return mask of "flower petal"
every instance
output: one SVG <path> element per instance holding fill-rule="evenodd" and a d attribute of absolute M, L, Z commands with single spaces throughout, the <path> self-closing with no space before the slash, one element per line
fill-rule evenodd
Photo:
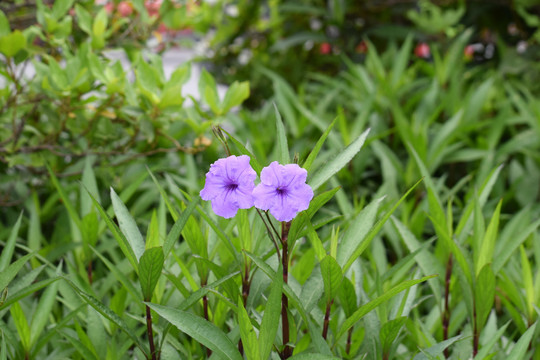
<path fill-rule="evenodd" d="M 206 179 L 204 188 L 200 191 L 200 195 L 203 200 L 211 200 L 217 196 L 224 191 L 226 184 L 223 178 L 219 176 L 215 175 L 210 172 L 206 173 Z"/>
<path fill-rule="evenodd" d="M 212 209 L 218 215 L 227 218 L 233 217 L 239 208 L 247 209 L 253 206 L 253 199 L 252 192 L 255 186 L 254 181 L 257 175 L 250 165 L 250 158 L 245 155 L 237 157 L 233 155 L 223 159 L 219 159 L 211 165 L 210 169 L 206 175 L 205 187 L 200 191 L 200 195 L 203 200 L 212 201 Z"/>
<path fill-rule="evenodd" d="M 238 202 L 236 201 L 236 197 L 233 191 L 224 191 L 221 193 L 211 201 L 212 209 L 216 214 L 225 218 L 231 218 L 235 216 L 239 207 L 238 206 Z"/>
<path fill-rule="evenodd" d="M 262 183 L 257 185 L 253 191 L 252 195 L 253 195 L 254 206 L 259 209 L 264 210 L 269 210 L 274 204 L 278 195 L 276 193 L 276 187 L 266 185 Z"/>
<path fill-rule="evenodd" d="M 235 189 L 236 200 L 239 208 L 243 209 L 247 209 L 252 207 L 254 205 L 253 192 L 255 186 L 254 185 L 252 180 L 251 184 L 241 185 L 240 184 L 236 190 Z"/>
<path fill-rule="evenodd" d="M 292 220 L 296 215 L 298 211 L 290 202 L 289 198 L 284 195 L 278 195 L 273 205 L 270 209 L 270 213 L 279 221 L 283 221 L 287 222 Z"/>
<path fill-rule="evenodd" d="M 281 170 L 282 166 L 277 163 L 279 162 L 275 161 L 268 166 L 262 169 L 260 177 L 261 183 L 272 186 L 276 187 L 281 184 L 280 180 L 281 176 Z"/>
<path fill-rule="evenodd" d="M 288 188 L 289 192 L 288 193 L 288 199 L 290 206 L 295 208 L 299 212 L 308 209 L 310 202 L 314 195 L 312 187 L 304 183 L 302 184 L 295 184 L 295 186 L 291 188 L 291 187 Z"/>
<path fill-rule="evenodd" d="M 296 164 L 288 164 L 284 166 L 284 173 L 287 174 L 284 178 L 284 180 L 282 183 L 288 186 L 295 183 L 305 183 L 307 178 L 307 170 L 301 167 Z"/>

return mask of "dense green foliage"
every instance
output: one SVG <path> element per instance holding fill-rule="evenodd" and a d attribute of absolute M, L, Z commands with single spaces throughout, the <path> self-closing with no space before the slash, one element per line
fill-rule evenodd
<path fill-rule="evenodd" d="M 534 77 L 527 75 L 538 66 L 519 53 L 511 42 L 497 41 L 497 58 L 472 60 L 463 50 L 478 37 L 478 29 L 465 28 L 476 7 L 463 4 L 442 10 L 427 3 L 409 10 L 404 35 L 381 40 L 373 24 L 366 33 L 361 54 L 344 50 L 327 58 L 317 51 L 303 51 L 282 36 L 297 33 L 302 44 L 313 39 L 303 36 L 296 26 L 309 26 L 309 16 L 322 16 L 327 21 L 340 23 L 336 5 L 343 4 L 342 26 L 348 27 L 357 10 L 346 1 L 190 4 L 191 8 L 166 1 L 158 14 L 142 1 L 132 1 L 133 27 L 117 12 L 107 15 L 104 6 L 79 1 L 69 16 L 72 1 L 56 1 L 51 10 L 46 5 L 37 6 L 37 23 L 19 32 L 0 11 L 0 359 L 540 359 L 540 111 Z M 249 155 L 256 173 L 273 161 L 294 162 L 308 170 L 308 182 L 316 194 L 308 209 L 290 223 L 280 223 L 257 209 L 240 210 L 233 219 L 223 219 L 198 197 L 211 163 L 229 153 Z M 163 62 L 145 40 L 162 22 L 172 29 L 191 27 L 205 36 L 213 26 L 214 50 L 220 42 L 235 45 L 231 33 L 252 35 L 251 26 L 260 26 L 283 52 L 262 45 L 241 72 L 219 72 L 222 65 L 218 56 L 213 75 L 204 70 L 198 84 L 202 99 L 181 96 L 184 83 L 189 79 L 190 62 L 177 68 L 169 79 L 163 72 Z M 521 19 L 529 25 L 527 38 L 533 49 L 536 35 L 530 4 L 522 2 L 515 8 Z M 121 46 L 131 67 L 107 59 L 108 51 Z M 227 95 L 219 99 L 215 79 L 228 79 Z M 429 56 L 414 55 L 418 42 L 429 41 Z M 20 70 L 31 59 L 37 74 L 29 79 Z M 291 77 L 279 63 L 303 70 Z M 306 24 L 288 19 L 289 14 L 304 15 Z M 226 17 L 228 6 L 238 6 L 238 15 Z M 159 51 L 175 43 L 164 39 Z M 442 18 L 450 23 L 443 29 L 437 27 Z M 249 108 L 240 105 L 251 95 Z M 382 11 L 376 26 L 385 22 Z"/>

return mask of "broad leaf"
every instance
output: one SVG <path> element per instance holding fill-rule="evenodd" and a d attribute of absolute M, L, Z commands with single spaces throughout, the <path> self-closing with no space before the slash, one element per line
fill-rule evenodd
<path fill-rule="evenodd" d="M 154 247 L 146 250 L 140 259 L 139 266 L 139 278 L 143 295 L 144 301 L 150 301 L 152 297 L 152 294 L 161 274 L 164 262 L 164 256 L 162 247 Z"/>

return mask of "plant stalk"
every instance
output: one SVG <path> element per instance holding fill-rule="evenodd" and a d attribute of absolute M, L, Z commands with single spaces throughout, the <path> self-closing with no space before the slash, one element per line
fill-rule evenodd
<path fill-rule="evenodd" d="M 348 331 L 348 333 L 346 345 L 346 354 L 349 355 L 350 355 L 350 353 L 352 342 L 352 336 L 354 327 L 352 326 Z"/>
<path fill-rule="evenodd" d="M 331 300 L 331 301 L 327 303 L 326 308 L 323 325 L 322 337 L 326 340 L 329 326 L 330 317 L 330 313 L 331 307 L 334 301 L 335 300 Z"/>
<path fill-rule="evenodd" d="M 157 359 L 154 342 L 152 326 L 152 320 L 150 307 L 146 304 L 146 314 L 147 332 L 151 355 L 151 360 L 157 360 Z"/>
<path fill-rule="evenodd" d="M 450 316 L 449 298 L 450 292 L 450 285 L 453 262 L 452 254 L 450 254 L 448 260 L 446 268 L 445 281 L 445 305 L 444 309 L 442 323 L 443 321 L 443 341 L 448 339 L 448 335 Z M 443 352 L 445 358 L 449 358 L 449 350 L 447 347 Z"/>
<path fill-rule="evenodd" d="M 89 284 L 92 285 L 93 281 L 93 275 L 92 260 L 89 260 L 87 269 L 87 273 Z"/>
<path fill-rule="evenodd" d="M 473 352 L 472 357 L 475 358 L 478 352 L 479 344 L 479 337 L 478 320 L 476 308 L 476 299 L 474 299 L 473 306 Z"/>
<path fill-rule="evenodd" d="M 202 298 L 203 304 L 203 313 L 205 320 L 210 321 L 209 317 L 208 304 L 208 298 L 205 294 Z M 209 348 L 206 348 L 206 350 L 207 358 L 209 358 L 211 356 L 212 352 Z M 202 279 L 201 283 L 201 287 L 207 286 L 206 285 L 206 279 L 203 281 Z"/>
<path fill-rule="evenodd" d="M 244 267 L 244 275 L 242 279 L 242 300 L 245 308 L 247 304 L 247 300 L 249 295 L 251 282 L 249 276 L 249 274 L 250 270 L 246 260 Z M 238 344 L 238 349 L 241 355 L 245 354 L 244 353 L 242 339 L 239 339 Z"/>
<path fill-rule="evenodd" d="M 292 356 L 292 347 L 288 345 L 289 341 L 289 333 L 288 308 L 288 299 L 284 292 L 282 295 L 282 307 L 281 311 L 282 321 L 282 338 L 284 347 L 280 355 L 281 359 L 287 359 Z M 281 256 L 283 272 L 283 283 L 286 284 L 288 283 L 288 234 L 291 226 L 291 222 L 282 222 L 281 244 L 282 246 L 282 256 Z"/>

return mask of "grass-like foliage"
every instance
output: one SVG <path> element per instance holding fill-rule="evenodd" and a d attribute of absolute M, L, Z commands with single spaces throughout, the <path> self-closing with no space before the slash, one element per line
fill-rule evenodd
<path fill-rule="evenodd" d="M 539 230 L 540 136 L 538 94 L 502 66 L 472 64 L 463 54 L 473 32 L 455 27 L 450 41 L 431 44 L 429 59 L 414 56 L 413 34 L 381 51 L 366 38 L 361 60 L 340 56 L 337 76 L 310 72 L 300 84 L 293 84 L 263 62 L 251 64 L 252 75 L 273 91 L 257 109 L 238 108 L 250 94 L 248 82 L 235 82 L 221 100 L 212 74 L 202 70 L 199 86 L 201 100 L 181 98 L 182 85 L 189 77 L 190 65 L 181 66 L 166 80 L 160 57 L 129 48 L 133 73 L 106 59 L 102 49 L 127 22 L 101 8 L 93 18 L 94 3 L 82 2 L 68 15 L 72 1 L 57 1 L 49 12 L 39 0 L 39 24 L 24 32 L 12 29 L 0 11 L 0 50 L 4 59 L 0 73 L 7 85 L 0 93 L 0 154 L 2 190 L 10 192 L 0 212 L 0 359 L 228 359 L 232 360 L 303 359 L 540 359 L 540 235 Z M 137 19 L 132 28 L 150 31 L 158 20 L 170 24 L 185 15 L 183 8 L 165 1 L 171 14 L 149 15 L 142 1 L 133 1 Z M 411 16 L 421 26 L 437 27 L 420 16 L 453 20 L 424 3 L 422 14 Z M 20 76 L 17 65 L 33 59 L 37 75 L 30 79 Z M 80 27 L 71 35 L 72 16 Z M 47 45 L 41 48 L 34 41 L 37 37 Z M 288 7 L 289 12 L 311 9 Z"/>

